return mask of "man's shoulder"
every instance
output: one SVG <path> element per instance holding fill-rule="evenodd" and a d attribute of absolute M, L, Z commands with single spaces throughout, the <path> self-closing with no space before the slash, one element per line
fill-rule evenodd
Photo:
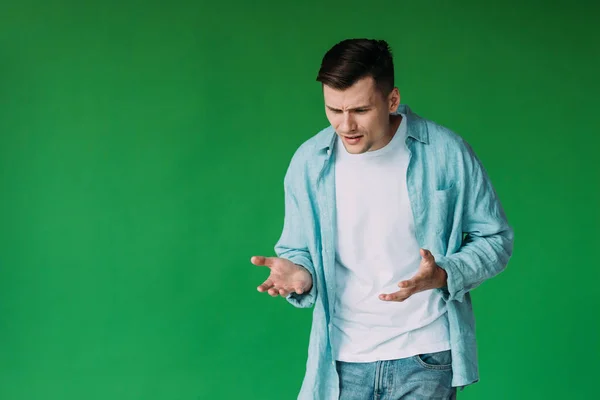
<path fill-rule="evenodd" d="M 464 138 L 454 130 L 445 125 L 430 119 L 421 118 L 422 122 L 426 127 L 428 134 L 430 144 L 443 146 L 445 147 L 452 146 L 458 149 L 463 147 L 466 143 Z"/>
<path fill-rule="evenodd" d="M 290 163 L 290 167 L 299 168 L 311 163 L 315 158 L 321 155 L 321 151 L 327 147 L 331 143 L 334 133 L 332 126 L 331 125 L 322 129 L 317 133 L 303 142 L 296 150 L 293 155 Z"/>
<path fill-rule="evenodd" d="M 468 141 L 460 134 L 446 126 L 438 122 L 432 120 L 419 117 L 422 125 L 426 127 L 428 139 L 428 150 L 429 157 L 433 157 L 438 160 L 446 171 L 457 170 L 461 170 L 465 173 L 471 170 L 480 162 L 477 155 Z"/>
<path fill-rule="evenodd" d="M 470 158 L 474 155 L 472 148 L 465 138 L 454 130 L 443 124 L 432 119 L 422 117 L 415 114 L 413 117 L 413 122 L 416 126 L 413 128 L 426 132 L 428 146 L 433 152 L 443 156 L 450 161 L 457 161 L 457 159 L 463 161 Z"/>

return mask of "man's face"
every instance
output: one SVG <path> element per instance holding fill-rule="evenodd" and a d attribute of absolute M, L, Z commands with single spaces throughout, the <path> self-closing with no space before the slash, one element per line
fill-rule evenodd
<path fill-rule="evenodd" d="M 344 146 L 349 153 L 356 154 L 377 150 L 385 146 L 390 141 L 392 133 L 390 127 L 390 113 L 396 110 L 399 103 L 399 94 L 396 88 L 386 97 L 378 90 L 372 77 L 365 77 L 346 90 L 337 90 L 326 85 L 323 86 L 326 114 L 330 123 L 342 140 Z"/>

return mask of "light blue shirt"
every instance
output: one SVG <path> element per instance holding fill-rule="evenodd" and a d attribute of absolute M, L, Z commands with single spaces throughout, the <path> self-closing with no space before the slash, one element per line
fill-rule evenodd
<path fill-rule="evenodd" d="M 496 193 L 484 168 L 471 148 L 461 137 L 444 127 L 418 116 L 407 105 L 400 105 L 396 113 L 406 114 L 407 130 L 406 142 L 410 155 L 406 179 L 414 221 L 416 238 L 421 248 L 430 250 L 439 266 L 447 272 L 447 287 L 439 289 L 447 303 L 453 371 L 453 386 L 462 387 L 479 381 L 476 348 L 474 316 L 469 292 L 504 269 L 512 255 L 513 233 Z M 276 254 L 306 268 L 312 274 L 313 286 L 310 292 L 301 295 L 291 294 L 286 299 L 293 305 L 301 308 L 314 307 L 306 372 L 298 399 L 331 400 L 339 398 L 339 382 L 330 342 L 332 309 L 336 291 L 335 282 L 335 181 L 333 164 L 335 155 L 336 135 L 331 125 L 301 145 L 292 158 L 284 179 L 285 197 L 285 214 L 283 231 L 275 247 Z"/>

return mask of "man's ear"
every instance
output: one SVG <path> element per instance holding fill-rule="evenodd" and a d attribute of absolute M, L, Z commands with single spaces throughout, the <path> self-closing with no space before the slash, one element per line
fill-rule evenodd
<path fill-rule="evenodd" d="M 399 91 L 397 87 L 395 87 L 390 93 L 388 96 L 389 111 L 390 113 L 395 112 L 400 104 L 400 95 Z"/>

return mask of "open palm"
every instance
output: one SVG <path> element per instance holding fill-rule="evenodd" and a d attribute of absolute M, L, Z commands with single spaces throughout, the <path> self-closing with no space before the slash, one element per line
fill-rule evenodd
<path fill-rule="evenodd" d="M 263 292 L 267 291 L 271 296 L 275 297 L 279 295 L 285 297 L 292 292 L 299 294 L 305 293 L 311 290 L 312 286 L 312 278 L 309 272 L 303 267 L 283 258 L 258 256 L 251 257 L 251 263 L 258 266 L 264 266 L 270 269 L 269 277 L 260 285 L 256 288 L 259 292 Z"/>

